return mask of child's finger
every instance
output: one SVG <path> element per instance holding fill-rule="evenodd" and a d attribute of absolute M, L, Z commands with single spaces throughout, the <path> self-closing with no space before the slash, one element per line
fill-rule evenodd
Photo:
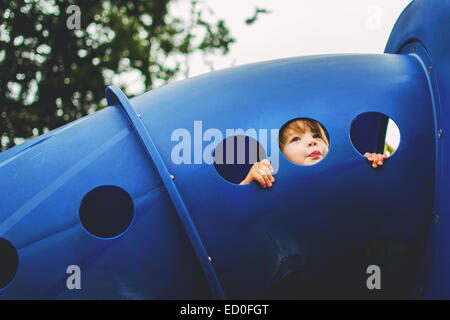
<path fill-rule="evenodd" d="M 372 165 L 373 168 L 377 168 L 378 166 L 374 161 Z"/>
<path fill-rule="evenodd" d="M 258 172 L 261 176 L 265 176 L 268 175 L 268 170 L 270 170 L 266 167 L 260 167 L 258 171 Z"/>
<path fill-rule="evenodd" d="M 253 174 L 256 170 L 257 170 L 258 166 L 257 163 L 253 164 L 249 171 L 249 175 Z"/>
<path fill-rule="evenodd" d="M 271 187 L 272 185 L 272 184 L 268 176 L 267 175 L 263 175 L 263 177 L 265 181 L 266 187 Z"/>
<path fill-rule="evenodd" d="M 261 169 L 267 170 L 268 173 L 270 173 L 270 163 L 264 162 L 265 163 L 261 162 Z"/>
<path fill-rule="evenodd" d="M 268 168 L 266 168 L 267 175 L 269 179 L 270 183 L 274 182 L 275 179 L 274 178 L 272 175 L 272 171 Z"/>
<path fill-rule="evenodd" d="M 254 176 L 257 181 L 258 181 L 262 188 L 266 188 L 266 184 L 264 179 L 261 175 L 257 174 L 254 175 L 256 176 Z"/>
<path fill-rule="evenodd" d="M 267 176 L 268 180 L 268 184 L 269 187 L 272 185 L 269 185 L 270 184 L 275 180 L 272 175 L 271 170 L 267 167 L 263 167 L 261 168 L 260 169 L 260 174 L 263 176 Z"/>
<path fill-rule="evenodd" d="M 272 173 L 274 171 L 270 163 L 267 159 L 265 159 L 260 162 L 271 170 Z"/>
<path fill-rule="evenodd" d="M 265 176 L 266 182 L 267 187 L 272 187 L 272 182 L 270 178 L 271 177 Z"/>
<path fill-rule="evenodd" d="M 372 158 L 370 153 L 366 152 L 364 155 L 364 157 L 365 157 L 369 160 L 367 161 L 372 161 Z"/>
<path fill-rule="evenodd" d="M 384 158 L 382 154 L 381 153 L 378 157 L 377 164 L 379 165 L 383 165 Z"/>
<path fill-rule="evenodd" d="M 269 167 L 265 167 L 265 166 L 260 169 L 267 175 L 271 177 L 272 176 L 271 172 L 272 173 Z"/>
<path fill-rule="evenodd" d="M 379 164 L 379 162 L 383 160 L 382 155 L 381 154 L 377 154 L 377 156 L 375 160 L 376 163 Z"/>
<path fill-rule="evenodd" d="M 272 183 L 271 185 L 271 181 L 268 174 L 262 170 L 261 176 L 262 176 L 265 182 L 266 186 L 271 187 Z"/>

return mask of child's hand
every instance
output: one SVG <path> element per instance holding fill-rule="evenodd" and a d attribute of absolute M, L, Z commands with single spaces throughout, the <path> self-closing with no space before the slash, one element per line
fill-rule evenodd
<path fill-rule="evenodd" d="M 274 171 L 270 163 L 267 159 L 262 160 L 262 161 L 254 163 L 246 177 L 239 185 L 247 184 L 255 180 L 258 181 L 262 188 L 271 187 L 275 180 L 272 175 L 273 171 Z"/>
<path fill-rule="evenodd" d="M 372 153 L 368 153 L 368 152 L 364 154 L 364 158 L 365 157 L 370 161 L 368 162 L 373 162 L 372 165 L 373 168 L 376 168 L 383 165 L 383 161 L 389 156 L 380 154 Z"/>

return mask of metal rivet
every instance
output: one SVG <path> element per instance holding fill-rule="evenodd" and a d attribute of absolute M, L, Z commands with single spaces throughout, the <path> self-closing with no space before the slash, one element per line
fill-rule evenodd
<path fill-rule="evenodd" d="M 433 70 L 431 65 L 430 67 L 429 65 L 428 72 L 431 76 Z"/>
<path fill-rule="evenodd" d="M 438 138 L 441 138 L 442 136 L 442 129 L 439 129 L 438 132 Z"/>
<path fill-rule="evenodd" d="M 435 223 L 438 224 L 439 220 L 439 215 L 436 215 L 435 218 Z"/>
<path fill-rule="evenodd" d="M 138 114 L 138 117 L 141 118 L 141 114 Z"/>
<path fill-rule="evenodd" d="M 173 181 L 174 180 L 174 176 L 172 175 L 170 175 L 170 177 Z"/>
<path fill-rule="evenodd" d="M 211 262 L 212 261 L 211 257 L 208 257 L 209 261 Z"/>

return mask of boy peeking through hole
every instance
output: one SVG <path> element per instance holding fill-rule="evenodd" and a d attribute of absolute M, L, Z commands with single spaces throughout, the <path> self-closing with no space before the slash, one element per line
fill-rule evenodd
<path fill-rule="evenodd" d="M 290 161 L 300 165 L 308 166 L 316 164 L 326 156 L 329 148 L 329 142 L 322 125 L 315 121 L 310 119 L 295 119 L 288 122 L 280 129 L 279 138 L 279 145 L 282 152 Z M 263 188 L 271 187 L 275 180 L 272 174 L 274 170 L 268 160 L 265 159 L 259 162 L 255 162 L 251 168 L 245 179 L 240 182 L 240 185 L 248 184 L 256 180 Z M 366 152 L 364 155 L 372 165 L 373 169 L 383 165 L 383 161 L 389 156 L 386 155 Z"/>

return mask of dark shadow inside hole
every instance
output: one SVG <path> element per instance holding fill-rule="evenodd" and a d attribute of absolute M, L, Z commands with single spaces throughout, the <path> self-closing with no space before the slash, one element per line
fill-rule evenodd
<path fill-rule="evenodd" d="M 213 158 L 214 156 L 214 165 L 219 175 L 231 183 L 238 184 L 246 177 L 253 164 L 267 158 L 264 149 L 257 140 L 251 137 L 242 135 L 228 137 L 219 143 L 214 151 Z"/>
<path fill-rule="evenodd" d="M 98 237 L 105 238 L 113 238 L 123 233 L 131 224 L 134 214 L 134 205 L 132 199 L 128 193 L 120 187 L 114 186 L 100 186 L 87 193 L 83 199 L 79 210 L 80 220 L 85 229 L 90 233 Z"/>
<path fill-rule="evenodd" d="M 0 289 L 6 287 L 13 279 L 16 273 L 18 268 L 18 264 L 19 260 L 17 251 L 13 245 L 6 239 L 0 238 Z"/>
<path fill-rule="evenodd" d="M 398 148 L 400 141 L 400 132 L 397 125 L 391 118 L 384 114 L 376 112 L 367 112 L 359 115 L 353 120 L 350 130 L 350 135 L 352 143 L 356 150 L 363 156 L 366 152 L 372 153 L 385 154 L 390 157 Z"/>

